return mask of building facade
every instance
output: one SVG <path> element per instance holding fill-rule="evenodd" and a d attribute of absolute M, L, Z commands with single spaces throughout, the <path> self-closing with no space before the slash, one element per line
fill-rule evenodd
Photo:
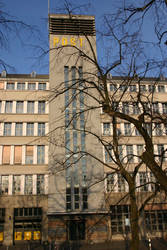
<path fill-rule="evenodd" d="M 34 72 L 29 75 L 12 75 L 2 72 L 0 79 L 0 184 L 0 242 L 5 245 L 17 244 L 29 241 L 34 242 L 55 241 L 60 243 L 66 241 L 101 242 L 124 238 L 127 226 L 129 233 L 130 207 L 130 202 L 128 194 L 128 186 L 125 180 L 118 171 L 113 152 L 113 119 L 107 115 L 99 104 L 101 83 L 97 69 L 97 63 L 95 21 L 93 16 L 87 16 L 49 15 L 49 39 L 50 53 L 49 66 L 50 70 L 49 75 L 38 75 Z M 123 113 L 138 117 L 144 108 L 165 117 L 167 113 L 167 104 L 166 100 L 167 88 L 167 81 L 148 78 L 139 83 L 136 79 L 127 83 L 122 77 L 109 77 L 107 84 L 108 92 L 115 108 Z M 140 156 L 144 149 L 144 141 L 134 126 L 124 120 L 118 119 L 116 126 L 117 135 L 119 140 L 119 157 L 130 174 L 134 171 L 136 165 L 140 163 Z M 153 236 L 162 236 L 167 228 L 167 202 L 163 194 L 159 194 L 145 206 L 140 221 L 141 235 L 145 237 L 149 232 Z M 152 134 L 157 161 L 163 160 L 162 168 L 166 169 L 167 129 L 165 124 L 158 123 L 156 119 L 154 123 L 144 122 L 148 133 Z M 146 198 L 155 191 L 156 181 L 154 176 L 145 165 L 141 164 L 136 175 L 136 188 L 137 200 L 139 207 Z M 142 105 L 136 104 L 136 97 L 139 92 L 144 95 Z"/>
<path fill-rule="evenodd" d="M 36 242 L 47 239 L 47 205 L 48 183 L 48 142 L 47 138 L 48 130 L 48 118 L 49 108 L 46 99 L 47 93 L 49 86 L 48 76 L 36 75 L 34 71 L 31 75 L 7 75 L 5 71 L 1 73 L 0 84 L 0 118 L 1 122 L 0 127 L 0 191 L 1 228 L 0 232 L 1 238 L 1 242 L 6 245 L 15 244 L 29 240 Z"/>

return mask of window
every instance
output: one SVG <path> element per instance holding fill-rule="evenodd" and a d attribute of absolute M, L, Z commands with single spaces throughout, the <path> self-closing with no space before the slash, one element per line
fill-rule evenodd
<path fill-rule="evenodd" d="M 147 230 L 152 231 L 166 231 L 167 229 L 167 210 L 145 210 L 145 222 Z"/>
<path fill-rule="evenodd" d="M 12 101 L 6 101 L 5 110 L 6 113 L 12 113 L 13 103 Z"/>
<path fill-rule="evenodd" d="M 26 146 L 26 153 L 25 160 L 26 164 L 33 164 L 33 146 Z"/>
<path fill-rule="evenodd" d="M 110 127 L 110 123 L 103 123 L 103 135 L 111 135 Z"/>
<path fill-rule="evenodd" d="M 137 156 L 140 156 L 142 155 L 144 146 L 142 145 L 137 145 Z M 138 162 L 140 162 L 142 160 L 138 157 Z"/>
<path fill-rule="evenodd" d="M 34 123 L 27 123 L 27 127 L 26 131 L 27 129 L 26 134 L 28 136 L 34 136 Z"/>
<path fill-rule="evenodd" d="M 17 83 L 17 90 L 25 90 L 25 83 Z"/>
<path fill-rule="evenodd" d="M 152 172 L 150 172 L 150 177 L 151 187 L 151 191 L 154 192 L 155 191 L 156 179 Z"/>
<path fill-rule="evenodd" d="M 132 110 L 133 114 L 139 114 L 140 112 L 140 110 L 137 103 L 133 103 Z"/>
<path fill-rule="evenodd" d="M 37 164 L 45 164 L 45 146 L 44 145 L 41 145 L 37 146 Z"/>
<path fill-rule="evenodd" d="M 152 108 L 154 113 L 159 113 L 159 110 L 158 103 L 152 103 Z"/>
<path fill-rule="evenodd" d="M 162 107 L 163 111 L 162 110 L 163 114 L 167 114 L 167 103 L 162 103 Z"/>
<path fill-rule="evenodd" d="M 38 136 L 44 136 L 45 134 L 45 123 L 38 123 Z"/>
<path fill-rule="evenodd" d="M 126 184 L 125 180 L 121 174 L 118 174 L 118 192 L 125 192 L 126 188 Z"/>
<path fill-rule="evenodd" d="M 129 91 L 132 92 L 136 92 L 137 91 L 136 86 L 137 85 L 130 85 L 129 87 Z"/>
<path fill-rule="evenodd" d="M 2 113 L 1 109 L 2 107 L 2 101 L 0 101 L 0 113 Z"/>
<path fill-rule="evenodd" d="M 69 187 L 67 188 L 66 189 L 66 210 L 71 210 L 71 188 Z"/>
<path fill-rule="evenodd" d="M 14 175 L 13 178 L 13 194 L 20 194 L 21 190 L 21 176 L 19 175 Z"/>
<path fill-rule="evenodd" d="M 159 161 L 164 161 L 165 159 L 165 154 L 164 145 L 163 144 L 159 144 L 157 145 L 158 155 Z"/>
<path fill-rule="evenodd" d="M 34 101 L 28 101 L 27 104 L 27 113 L 34 113 Z"/>
<path fill-rule="evenodd" d="M 8 90 L 14 90 L 15 86 L 15 84 L 13 83 L 7 83 L 6 88 Z"/>
<path fill-rule="evenodd" d="M 143 112 L 150 112 L 150 104 L 147 102 L 143 102 L 143 107 L 144 105 Z"/>
<path fill-rule="evenodd" d="M 114 178 L 115 180 L 115 174 L 113 173 L 109 174 L 107 176 L 107 192 L 114 192 L 115 190 L 115 183 Z"/>
<path fill-rule="evenodd" d="M 4 136 L 11 136 L 11 129 L 12 123 L 4 123 Z"/>
<path fill-rule="evenodd" d="M 129 103 L 127 102 L 123 102 L 122 105 L 122 112 L 126 114 L 129 114 Z"/>
<path fill-rule="evenodd" d="M 165 92 L 165 86 L 163 85 L 158 85 L 158 92 L 163 93 Z"/>
<path fill-rule="evenodd" d="M 3 146 L 3 156 L 2 160 L 3 164 L 10 164 L 10 154 L 11 146 Z"/>
<path fill-rule="evenodd" d="M 41 114 L 45 113 L 45 101 L 39 101 L 38 104 L 38 113 Z"/>
<path fill-rule="evenodd" d="M 148 190 L 149 185 L 147 184 L 149 183 L 148 174 L 147 172 L 139 172 L 139 176 L 140 190 L 142 192 L 147 192 Z"/>
<path fill-rule="evenodd" d="M 117 89 L 117 88 L 116 84 L 110 84 L 110 91 L 116 91 Z"/>
<path fill-rule="evenodd" d="M 37 175 L 37 194 L 44 194 L 45 193 L 44 190 L 45 192 L 44 188 L 45 184 L 44 186 L 44 175 Z"/>
<path fill-rule="evenodd" d="M 129 231 L 130 229 L 130 223 L 128 224 L 129 228 L 126 228 L 127 224 L 126 221 L 127 219 L 130 220 L 130 206 L 128 205 L 112 205 L 110 206 L 111 216 L 111 226 L 112 234 L 121 234 L 127 230 Z"/>
<path fill-rule="evenodd" d="M 133 157 L 134 159 L 133 154 L 133 145 L 126 145 L 127 161 L 128 163 L 132 163 L 133 161 Z"/>
<path fill-rule="evenodd" d="M 25 175 L 25 194 L 28 195 L 33 193 L 33 186 L 32 175 Z"/>
<path fill-rule="evenodd" d="M 138 129 L 135 128 L 135 134 L 136 136 L 140 136 L 140 131 L 139 133 Z"/>
<path fill-rule="evenodd" d="M 14 216 L 16 217 L 20 216 L 18 217 L 26 216 L 31 217 L 29 216 L 35 217 L 39 217 L 38 220 L 42 215 L 42 208 L 38 207 L 30 207 L 28 208 L 14 208 Z M 34 218 L 33 221 L 35 221 Z M 33 224 L 35 224 L 34 222 Z"/>
<path fill-rule="evenodd" d="M 74 187 L 74 209 L 79 209 L 79 187 Z"/>
<path fill-rule="evenodd" d="M 162 136 L 163 132 L 162 129 L 161 124 L 156 123 L 155 126 L 156 137 L 157 136 Z"/>
<path fill-rule="evenodd" d="M 113 109 L 114 111 L 118 111 L 119 113 L 119 103 L 118 102 L 114 102 L 112 103 Z"/>
<path fill-rule="evenodd" d="M 155 91 L 155 85 L 148 85 L 148 90 L 150 93 L 154 93 Z"/>
<path fill-rule="evenodd" d="M 120 85 L 119 90 L 123 92 L 127 90 L 128 88 L 128 86 L 126 85 L 122 85 L 124 84 Z"/>
<path fill-rule="evenodd" d="M 22 136 L 23 132 L 23 123 L 16 123 L 15 130 L 15 136 Z"/>
<path fill-rule="evenodd" d="M 131 136 L 132 135 L 131 128 L 131 124 L 129 123 L 124 123 L 124 134 L 127 136 Z"/>
<path fill-rule="evenodd" d="M 117 123 L 116 126 L 116 131 L 118 137 L 119 135 L 120 137 L 121 133 L 120 123 Z"/>
<path fill-rule="evenodd" d="M 113 151 L 112 146 L 105 146 L 105 162 L 108 163 L 113 161 L 112 157 Z"/>
<path fill-rule="evenodd" d="M 123 149 L 122 145 L 118 145 L 118 148 L 119 158 L 121 162 L 123 159 Z"/>
<path fill-rule="evenodd" d="M 46 90 L 46 83 L 39 83 L 38 86 L 38 90 Z"/>
<path fill-rule="evenodd" d="M 141 92 L 146 92 L 146 85 L 140 85 L 139 87 Z"/>
<path fill-rule="evenodd" d="M 147 132 L 150 137 L 152 134 L 152 124 L 150 123 L 146 123 L 145 122 L 144 127 L 147 131 Z"/>
<path fill-rule="evenodd" d="M 36 88 L 36 83 L 28 83 L 28 90 L 35 90 Z"/>
<path fill-rule="evenodd" d="M 17 164 L 21 164 L 22 162 L 22 146 L 15 146 L 14 149 L 14 163 Z"/>
<path fill-rule="evenodd" d="M 9 176 L 1 176 L 1 194 L 8 194 L 9 180 Z"/>
<path fill-rule="evenodd" d="M 16 113 L 23 113 L 23 106 L 24 102 L 22 101 L 17 101 L 16 104 Z"/>
<path fill-rule="evenodd" d="M 83 206 L 83 210 L 86 209 L 88 209 L 88 199 L 87 188 L 85 187 L 83 188 L 82 189 L 82 196 Z"/>

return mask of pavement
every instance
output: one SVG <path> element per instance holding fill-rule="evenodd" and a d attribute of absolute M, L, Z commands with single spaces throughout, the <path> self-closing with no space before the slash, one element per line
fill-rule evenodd
<path fill-rule="evenodd" d="M 34 245 L 35 244 L 27 245 L 8 246 L 10 247 L 2 246 L 0 246 L 0 250 L 129 250 L 129 242 L 121 241 L 115 241 L 117 240 L 109 242 L 103 243 L 86 244 L 82 245 L 79 243 L 73 243 L 65 242 L 61 244 L 58 248 L 55 248 L 50 246 Z M 162 239 L 160 238 L 156 238 L 151 241 L 152 244 L 151 248 L 152 246 L 151 250 L 167 250 L 167 240 Z M 149 250 L 149 243 L 147 240 L 144 240 L 140 241 L 140 250 Z"/>

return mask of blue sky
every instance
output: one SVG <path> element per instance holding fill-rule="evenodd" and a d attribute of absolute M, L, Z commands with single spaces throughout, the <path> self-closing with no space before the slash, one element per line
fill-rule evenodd
<path fill-rule="evenodd" d="M 0 0 L 0 3 L 3 3 L 3 10 L 10 15 L 9 18 L 16 19 L 23 22 L 28 25 L 33 26 L 32 30 L 25 28 L 19 28 L 19 32 L 5 32 L 7 39 L 7 47 L 5 50 L 1 48 L 1 55 L 0 59 L 3 59 L 6 63 L 12 67 L 7 69 L 8 73 L 30 73 L 35 70 L 39 74 L 47 74 L 49 71 L 49 58 L 48 54 L 42 57 L 40 48 L 48 50 L 48 25 L 47 21 L 48 17 L 48 0 Z M 96 21 L 96 30 L 100 29 L 103 30 L 103 26 L 101 25 L 102 17 L 105 14 L 110 13 L 115 10 L 115 5 L 124 3 L 122 0 L 74 0 L 69 0 L 76 5 L 83 5 L 91 2 L 91 7 L 82 10 L 76 14 L 81 14 L 95 15 Z M 104 65 L 104 60 L 109 60 L 109 64 L 118 58 L 113 55 L 117 48 L 113 44 L 113 48 L 111 45 L 111 40 L 109 39 L 107 44 L 101 40 L 97 39 L 97 50 L 99 58 L 101 57 L 101 61 Z M 154 30 L 153 32 L 154 15 L 149 13 L 146 20 L 142 40 L 154 40 L 155 36 L 153 37 Z M 64 0 L 50 0 L 50 13 L 62 13 L 62 4 Z M 159 51 L 149 45 L 149 50 L 147 44 L 145 44 L 147 58 L 159 55 Z M 133 0 L 125 0 L 128 2 L 133 2 Z M 115 74 L 120 74 L 119 70 Z M 166 52 L 162 55 L 166 56 Z M 130 28 L 132 30 L 131 25 Z M 135 23 L 134 28 L 135 30 Z"/>
<path fill-rule="evenodd" d="M 7 69 L 9 73 L 29 73 L 33 71 L 43 74 L 48 73 L 48 61 L 49 59 L 47 55 L 41 59 L 39 50 L 35 46 L 40 46 L 43 48 L 47 48 L 48 38 L 48 28 L 47 24 L 48 10 L 48 0 L 0 0 L 3 4 L 3 10 L 13 17 L 13 19 L 17 18 L 17 20 L 20 20 L 29 25 L 33 25 L 39 32 L 32 31 L 32 32 L 23 29 L 19 34 L 9 32 L 7 35 L 8 39 L 8 46 L 7 50 L 1 50 L 1 58 L 8 64 L 14 68 Z M 98 21 L 103 14 L 109 11 L 110 8 L 112 8 L 111 0 L 100 1 L 102 0 L 91 0 L 92 7 L 85 11 L 86 14 L 92 14 L 96 16 L 96 21 L 98 26 Z M 50 0 L 50 12 L 54 12 L 58 10 L 62 1 L 56 0 Z M 83 1 L 77 0 L 77 4 L 82 3 L 88 3 L 87 0 Z"/>

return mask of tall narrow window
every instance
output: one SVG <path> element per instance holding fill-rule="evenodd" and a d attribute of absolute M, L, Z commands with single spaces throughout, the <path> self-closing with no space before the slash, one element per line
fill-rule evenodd
<path fill-rule="evenodd" d="M 163 114 L 167 114 L 167 103 L 162 103 L 162 107 L 163 111 L 162 110 Z"/>
<path fill-rule="evenodd" d="M 37 147 L 37 164 L 44 164 L 45 162 L 45 146 L 44 145 L 40 145 L 38 146 Z"/>
<path fill-rule="evenodd" d="M 24 102 L 22 101 L 17 101 L 16 104 L 16 113 L 23 113 L 23 106 Z"/>
<path fill-rule="evenodd" d="M 45 123 L 38 123 L 38 136 L 44 136 L 45 134 Z"/>
<path fill-rule="evenodd" d="M 25 175 L 25 193 L 26 195 L 31 194 L 32 194 L 33 188 L 32 175 Z"/>
<path fill-rule="evenodd" d="M 44 175 L 37 175 L 37 194 L 44 194 L 45 193 L 44 190 L 45 192 L 44 188 L 45 184 L 44 186 Z"/>
<path fill-rule="evenodd" d="M 113 161 L 112 157 L 113 153 L 113 151 L 112 146 L 105 146 L 105 162 L 108 163 Z"/>
<path fill-rule="evenodd" d="M 103 123 L 103 134 L 106 135 L 111 135 L 110 127 L 110 123 Z"/>
<path fill-rule="evenodd" d="M 34 123 L 27 123 L 27 128 L 26 135 L 29 136 L 34 136 Z"/>
<path fill-rule="evenodd" d="M 139 172 L 139 178 L 140 184 L 141 188 L 140 186 L 140 191 L 142 191 L 147 192 L 148 190 L 149 185 L 148 184 L 149 180 L 148 177 L 148 173 L 146 172 Z"/>
<path fill-rule="evenodd" d="M 165 160 L 165 156 L 164 145 L 162 144 L 158 144 L 157 147 L 158 151 L 158 155 L 159 161 L 164 161 Z"/>
<path fill-rule="evenodd" d="M 21 176 L 19 175 L 14 175 L 13 178 L 13 194 L 20 194 L 21 190 Z"/>
<path fill-rule="evenodd" d="M 4 136 L 11 136 L 11 127 L 12 123 L 4 123 Z"/>
<path fill-rule="evenodd" d="M 17 164 L 21 164 L 22 162 L 22 146 L 15 146 L 14 151 L 14 163 Z"/>
<path fill-rule="evenodd" d="M 71 188 L 69 187 L 70 188 L 66 188 L 66 210 L 71 210 Z"/>
<path fill-rule="evenodd" d="M 26 146 L 26 155 L 25 160 L 26 164 L 33 164 L 33 146 Z"/>
<path fill-rule="evenodd" d="M 134 159 L 133 154 L 133 145 L 126 145 L 127 161 L 128 163 L 132 163 L 133 161 L 133 157 Z"/>
<path fill-rule="evenodd" d="M 10 164 L 10 154 L 11 146 L 3 146 L 3 156 L 2 160 L 3 164 Z"/>
<path fill-rule="evenodd" d="M 34 101 L 28 101 L 27 104 L 27 113 L 34 113 Z"/>
<path fill-rule="evenodd" d="M 124 123 L 124 134 L 127 136 L 131 136 L 131 124 L 129 123 Z"/>
<path fill-rule="evenodd" d="M 127 102 L 123 102 L 122 105 L 122 112 L 126 114 L 129 114 L 129 103 Z"/>
<path fill-rule="evenodd" d="M 44 114 L 45 112 L 45 101 L 39 101 L 38 104 L 38 113 L 40 114 Z"/>
<path fill-rule="evenodd" d="M 79 209 L 79 187 L 74 187 L 74 207 L 75 209 Z"/>
<path fill-rule="evenodd" d="M 88 209 L 88 195 L 87 188 L 85 187 L 83 188 L 82 189 L 82 194 L 83 206 L 83 210 L 86 209 Z"/>
<path fill-rule="evenodd" d="M 1 179 L 1 194 L 8 194 L 9 182 L 9 176 L 2 176 Z"/>
<path fill-rule="evenodd" d="M 5 108 L 5 112 L 8 113 L 12 113 L 13 105 L 13 101 L 6 101 Z"/>
<path fill-rule="evenodd" d="M 16 123 L 15 130 L 15 135 L 18 136 L 22 136 L 23 132 L 23 123 Z"/>
<path fill-rule="evenodd" d="M 114 178 L 115 180 L 115 174 L 113 173 L 109 174 L 107 176 L 107 192 L 114 192 L 115 190 L 115 183 Z"/>
<path fill-rule="evenodd" d="M 125 182 L 126 184 L 125 180 L 121 174 L 118 174 L 118 192 L 125 192 L 126 188 L 126 185 Z"/>

